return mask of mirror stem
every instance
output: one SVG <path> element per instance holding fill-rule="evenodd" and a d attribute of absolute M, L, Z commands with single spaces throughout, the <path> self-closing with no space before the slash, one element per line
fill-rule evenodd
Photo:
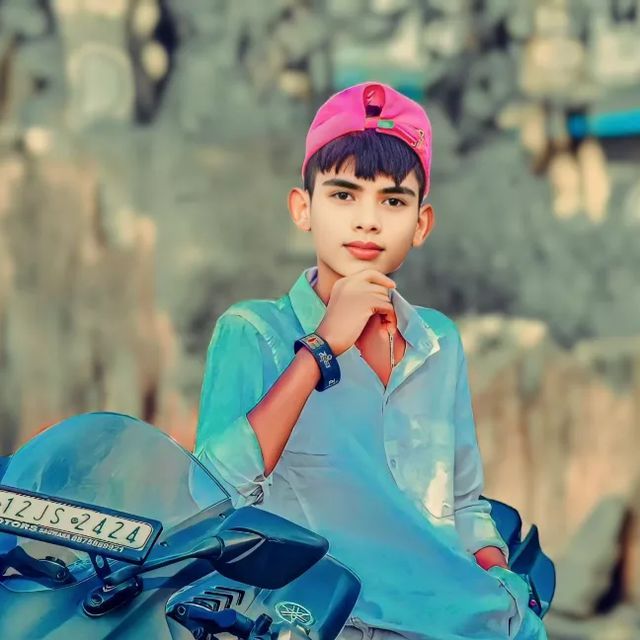
<path fill-rule="evenodd" d="M 214 536 L 213 539 L 208 540 L 187 552 L 171 554 L 145 563 L 141 565 L 128 565 L 112 573 L 104 579 L 104 584 L 109 587 L 114 587 L 140 574 L 185 560 L 192 558 L 205 558 L 209 560 L 214 561 L 218 559 L 222 553 L 225 545 L 223 541 L 218 536 Z"/>
<path fill-rule="evenodd" d="M 219 535 L 208 539 L 189 551 L 167 555 L 147 562 L 141 565 L 128 565 L 113 572 L 104 578 L 103 583 L 108 587 L 115 587 L 143 573 L 192 558 L 201 558 L 215 562 L 221 559 L 226 563 L 231 563 L 241 560 L 247 555 L 253 552 L 267 540 L 255 532 L 238 529 L 223 530 Z"/>

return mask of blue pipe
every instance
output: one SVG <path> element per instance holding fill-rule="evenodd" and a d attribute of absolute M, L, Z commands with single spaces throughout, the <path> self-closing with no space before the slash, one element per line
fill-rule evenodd
<path fill-rule="evenodd" d="M 570 117 L 568 121 L 568 127 L 570 135 L 576 138 L 582 138 L 588 135 L 600 137 L 619 137 L 640 134 L 640 109 L 633 110 L 594 114 L 585 116 L 579 115 Z"/>

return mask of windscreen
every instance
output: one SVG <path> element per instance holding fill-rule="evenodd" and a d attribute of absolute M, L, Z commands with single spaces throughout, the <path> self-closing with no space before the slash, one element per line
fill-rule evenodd
<path fill-rule="evenodd" d="M 56 424 L 29 441 L 12 456 L 1 482 L 5 486 L 110 509 L 161 522 L 165 532 L 195 515 L 204 509 L 229 500 L 228 494 L 192 455 L 156 427 L 132 417 L 120 414 L 103 412 L 78 415 Z M 67 563 L 76 561 L 77 567 L 90 567 L 86 553 L 5 533 L 0 533 L 0 554 L 20 544 L 31 556 L 42 558 L 48 555 L 59 557 Z"/>

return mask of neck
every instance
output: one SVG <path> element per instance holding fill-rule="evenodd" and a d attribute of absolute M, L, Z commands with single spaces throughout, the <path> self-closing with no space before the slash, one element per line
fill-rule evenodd
<path fill-rule="evenodd" d="M 343 276 L 332 269 L 319 259 L 317 265 L 318 271 L 317 280 L 313 288 L 316 293 L 326 306 L 329 301 L 333 287 L 338 280 Z"/>

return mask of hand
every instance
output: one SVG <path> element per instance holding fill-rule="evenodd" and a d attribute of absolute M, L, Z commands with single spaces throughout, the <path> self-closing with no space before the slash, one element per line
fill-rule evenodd
<path fill-rule="evenodd" d="M 486 570 L 493 566 L 500 566 L 507 569 L 509 568 L 504 554 L 498 547 L 488 546 L 480 549 L 474 553 L 477 563 Z"/>
<path fill-rule="evenodd" d="M 497 578 L 512 599 L 514 603 L 516 611 L 512 619 L 511 624 L 514 630 L 514 635 L 522 624 L 530 604 L 531 596 L 529 583 L 519 574 L 513 571 L 509 568 L 496 565 L 486 571 Z"/>
<path fill-rule="evenodd" d="M 334 284 L 327 307 L 327 311 L 316 331 L 328 344 L 336 356 L 346 351 L 355 343 L 372 315 L 380 314 L 383 323 L 395 327 L 396 319 L 390 297 L 390 290 L 396 287 L 395 282 L 385 275 L 373 269 L 368 269 L 352 275 L 341 278 Z"/>

